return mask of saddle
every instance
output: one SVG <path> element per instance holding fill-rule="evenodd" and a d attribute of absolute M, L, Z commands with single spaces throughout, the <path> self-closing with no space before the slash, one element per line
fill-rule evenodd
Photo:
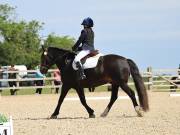
<path fill-rule="evenodd" d="M 90 54 L 89 54 L 81 59 L 81 63 L 82 63 L 84 69 L 87 69 L 96 67 L 99 59 L 102 55 L 103 56 L 104 55 L 98 52 L 100 51 L 96 50 L 93 50 L 95 51 L 91 51 Z M 78 68 L 77 69 L 75 61 L 73 61 L 72 66 L 74 70 L 77 70 Z"/>
<path fill-rule="evenodd" d="M 86 56 L 81 59 L 81 63 L 84 64 L 86 60 L 87 59 L 91 57 L 93 57 L 99 54 L 99 50 L 94 50 L 92 51 Z"/>

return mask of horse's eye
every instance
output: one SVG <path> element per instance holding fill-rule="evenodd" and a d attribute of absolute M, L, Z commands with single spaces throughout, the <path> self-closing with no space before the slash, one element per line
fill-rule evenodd
<path fill-rule="evenodd" d="M 47 52 L 44 52 L 44 55 L 47 55 Z"/>

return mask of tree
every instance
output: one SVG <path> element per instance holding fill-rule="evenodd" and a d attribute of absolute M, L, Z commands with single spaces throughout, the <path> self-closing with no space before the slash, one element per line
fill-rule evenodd
<path fill-rule="evenodd" d="M 6 4 L 5 5 L 1 4 L 0 5 L 0 65 L 21 64 L 25 65 L 30 68 L 31 67 L 32 68 L 36 66 L 40 63 L 40 54 L 41 56 L 40 49 L 40 43 L 41 39 L 39 35 L 39 31 L 42 29 L 43 23 L 41 23 L 35 20 L 29 21 L 31 22 L 21 21 L 15 21 L 15 19 L 11 19 L 15 17 L 15 8 L 10 6 Z M 45 41 L 45 46 L 53 46 L 62 48 L 71 49 L 71 48 L 74 43 L 74 38 L 70 38 L 69 36 L 61 36 L 61 37 L 54 34 L 49 34 L 46 40 Z"/>
<path fill-rule="evenodd" d="M 49 34 L 47 38 L 47 40 L 46 38 L 44 45 L 45 43 L 45 47 L 49 47 L 50 46 L 62 48 L 66 49 L 71 50 L 71 49 L 75 42 L 75 39 L 68 36 L 58 36 L 53 33 L 51 34 Z"/>
<path fill-rule="evenodd" d="M 33 67 L 39 64 L 40 56 L 39 50 L 38 50 L 40 42 L 39 31 L 42 27 L 42 23 L 40 23 L 37 21 L 33 20 L 29 22 L 21 21 L 14 21 L 14 19 L 10 19 L 13 17 L 11 16 L 15 14 L 15 8 L 6 4 L 4 5 L 0 5 L 0 55 L 0 64 L 2 65 L 19 64 L 23 64 L 29 67 Z"/>
<path fill-rule="evenodd" d="M 14 16 L 15 14 L 16 16 L 15 12 L 15 9 L 17 8 L 13 7 L 12 7 L 7 4 L 0 4 L 0 19 L 5 20 L 10 20 L 10 18 Z"/>

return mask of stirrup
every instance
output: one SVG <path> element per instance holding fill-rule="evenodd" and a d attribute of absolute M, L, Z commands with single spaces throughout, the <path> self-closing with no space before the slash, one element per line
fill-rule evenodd
<path fill-rule="evenodd" d="M 78 74 L 77 73 L 78 80 L 82 80 L 86 79 L 86 75 L 83 73 L 79 71 L 77 72 Z"/>
<path fill-rule="evenodd" d="M 86 79 L 86 75 L 84 74 L 79 78 L 82 80 Z"/>

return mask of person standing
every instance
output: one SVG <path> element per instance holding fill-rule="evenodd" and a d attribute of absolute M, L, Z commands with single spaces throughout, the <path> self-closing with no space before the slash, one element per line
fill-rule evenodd
<path fill-rule="evenodd" d="M 39 66 L 37 66 L 36 69 L 35 78 L 39 78 L 40 79 L 41 78 L 43 80 L 36 80 L 35 83 L 36 86 L 43 86 L 44 84 L 43 78 L 45 77 L 40 71 Z M 42 92 L 42 88 L 37 88 L 36 90 L 36 94 L 41 94 Z"/>
<path fill-rule="evenodd" d="M 0 79 L 3 79 L 3 71 L 0 65 Z M 0 80 L 0 89 L 2 86 L 2 82 Z M 1 88 L 0 91 L 1 92 L 2 92 Z"/>
<path fill-rule="evenodd" d="M 16 75 L 17 73 L 13 72 L 18 70 L 16 68 L 15 70 L 14 64 L 12 64 L 8 71 L 12 71 L 12 73 L 10 72 L 8 76 L 8 79 L 16 79 Z M 9 81 L 9 86 L 14 88 L 12 89 L 10 89 L 10 91 L 11 95 L 15 95 L 15 94 L 17 90 L 15 87 L 17 86 L 16 81 Z"/>
<path fill-rule="evenodd" d="M 59 69 L 56 69 L 53 73 L 54 79 L 55 77 L 54 84 L 56 86 L 61 85 L 61 75 Z M 59 89 L 59 87 L 56 87 L 56 95 L 58 93 Z"/>

